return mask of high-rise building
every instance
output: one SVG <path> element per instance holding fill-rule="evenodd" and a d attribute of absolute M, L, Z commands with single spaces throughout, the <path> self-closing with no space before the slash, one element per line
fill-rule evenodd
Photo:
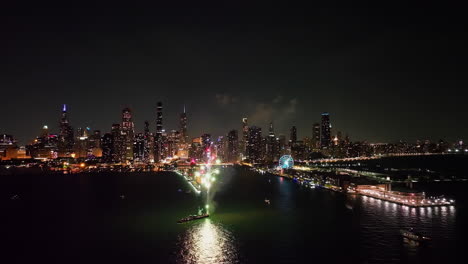
<path fill-rule="evenodd" d="M 105 162 L 112 162 L 114 157 L 114 139 L 112 134 L 110 133 L 106 133 L 102 138 L 101 147 L 102 145 L 102 160 Z"/>
<path fill-rule="evenodd" d="M 102 155 L 102 143 L 101 134 L 100 130 L 94 130 L 92 136 L 91 134 L 88 138 L 88 148 L 91 156 L 97 157 L 101 157 Z"/>
<path fill-rule="evenodd" d="M 269 133 L 266 139 L 266 153 L 265 157 L 268 162 L 272 162 L 278 159 L 279 153 L 279 147 L 277 138 L 275 136 L 273 123 L 271 122 L 269 126 Z"/>
<path fill-rule="evenodd" d="M 282 134 L 281 133 L 277 139 L 279 146 L 279 154 L 281 155 L 290 154 L 288 151 L 286 143 L 286 136 Z"/>
<path fill-rule="evenodd" d="M 60 121 L 59 125 L 60 129 L 58 146 L 59 150 L 59 156 L 65 157 L 66 156 L 71 156 L 69 155 L 73 152 L 74 144 L 74 134 L 73 129 L 70 124 L 69 122 L 67 109 L 67 105 L 65 103 L 62 108 L 62 112 Z"/>
<path fill-rule="evenodd" d="M 243 118 L 242 121 L 242 138 L 240 141 L 240 151 L 243 159 L 244 158 L 247 156 L 248 133 L 249 133 L 248 121 L 247 118 Z"/>
<path fill-rule="evenodd" d="M 321 129 L 320 136 L 321 134 L 320 141 L 321 148 L 329 148 L 331 145 L 331 126 L 329 113 L 325 112 L 323 112 L 321 118 Z"/>
<path fill-rule="evenodd" d="M 312 139 L 312 147 L 316 149 L 320 148 L 320 133 L 321 127 L 319 123 L 315 123 L 313 124 Z"/>
<path fill-rule="evenodd" d="M 159 162 L 164 158 L 164 153 L 163 132 L 163 107 L 162 102 L 157 102 L 156 124 L 155 145 L 154 150 L 155 148 L 155 159 L 158 163 Z"/>
<path fill-rule="evenodd" d="M 178 149 L 180 137 L 180 135 L 179 131 L 173 130 L 171 130 L 171 131 L 167 138 L 167 156 L 172 157 L 176 156 Z"/>
<path fill-rule="evenodd" d="M 134 138 L 134 124 L 132 120 L 132 114 L 130 109 L 129 108 L 125 108 L 122 112 L 122 122 L 120 130 L 122 139 L 122 156 L 121 160 L 124 162 L 131 161 L 133 161 L 134 156 L 133 152 Z"/>
<path fill-rule="evenodd" d="M 290 132 L 290 136 L 289 145 L 292 146 L 297 142 L 297 130 L 295 126 L 292 126 Z"/>
<path fill-rule="evenodd" d="M 239 145 L 238 138 L 238 131 L 236 130 L 232 130 L 228 133 L 227 152 L 227 161 L 230 162 L 237 162 L 239 157 L 239 153 L 238 149 Z"/>
<path fill-rule="evenodd" d="M 187 116 L 185 107 L 184 105 L 184 110 L 182 114 L 181 112 L 180 119 L 180 143 L 184 144 L 188 143 L 187 125 Z"/>
<path fill-rule="evenodd" d="M 216 155 L 217 159 L 224 161 L 227 159 L 226 150 L 226 140 L 224 136 L 219 136 L 214 144 L 215 146 Z"/>
<path fill-rule="evenodd" d="M 122 140 L 120 124 L 113 124 L 112 127 L 111 134 L 113 139 L 113 143 L 112 160 L 115 162 L 122 162 L 122 150 L 123 140 Z"/>
<path fill-rule="evenodd" d="M 144 161 L 145 149 L 145 138 L 144 133 L 137 133 L 135 136 L 133 147 L 133 151 L 134 159 L 135 162 L 142 162 Z"/>
<path fill-rule="evenodd" d="M 147 163 L 150 162 L 154 162 L 154 137 L 149 128 L 149 122 L 147 121 L 145 121 L 144 132 L 144 149 L 143 162 Z"/>
<path fill-rule="evenodd" d="M 247 152 L 247 158 L 250 162 L 254 163 L 259 162 L 262 160 L 262 154 L 263 150 L 262 145 L 263 141 L 261 127 L 251 126 L 248 130 Z"/>

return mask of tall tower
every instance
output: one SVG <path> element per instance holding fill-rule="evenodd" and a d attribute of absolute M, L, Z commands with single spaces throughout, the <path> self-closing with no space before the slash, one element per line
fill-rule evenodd
<path fill-rule="evenodd" d="M 291 147 L 292 146 L 297 142 L 297 130 L 295 126 L 292 126 L 290 132 L 290 140 L 289 142 Z"/>
<path fill-rule="evenodd" d="M 73 128 L 70 126 L 68 117 L 67 106 L 65 103 L 62 108 L 61 118 L 60 121 L 59 125 L 60 129 L 59 140 L 59 145 L 58 143 L 59 151 L 61 156 L 68 156 L 72 151 L 73 153 L 74 141 L 74 135 Z"/>
<path fill-rule="evenodd" d="M 246 157 L 247 155 L 248 134 L 249 132 L 248 122 L 247 118 L 243 118 L 242 121 L 242 138 L 240 141 L 240 151 L 243 157 Z"/>
<path fill-rule="evenodd" d="M 262 155 L 262 135 L 261 128 L 259 127 L 253 126 L 248 129 L 248 137 L 247 152 L 247 156 L 250 161 L 250 162 L 254 163 L 259 162 L 262 158 L 261 153 Z"/>
<path fill-rule="evenodd" d="M 277 155 L 277 151 L 278 147 L 277 146 L 277 141 L 274 132 L 274 127 L 272 121 L 269 126 L 269 132 L 268 136 L 266 140 L 266 157 L 267 161 L 272 162 L 274 161 Z"/>
<path fill-rule="evenodd" d="M 163 107 L 162 102 L 157 102 L 156 125 L 155 146 L 155 159 L 158 163 L 163 157 L 163 111 Z"/>
<path fill-rule="evenodd" d="M 122 142 L 121 129 L 120 124 L 113 124 L 112 127 L 111 131 L 112 141 L 111 160 L 114 162 L 121 162 L 123 146 L 122 148 Z"/>
<path fill-rule="evenodd" d="M 132 120 L 132 114 L 130 109 L 129 108 L 125 108 L 122 112 L 122 117 L 121 134 L 123 143 L 122 145 L 123 149 L 121 155 L 122 153 L 122 161 L 132 161 L 134 157 L 133 153 L 134 133 L 134 124 Z"/>
<path fill-rule="evenodd" d="M 154 137 L 152 133 L 150 132 L 149 123 L 148 121 L 145 121 L 144 126 L 144 152 L 143 161 L 146 163 L 155 161 L 154 160 Z"/>
<path fill-rule="evenodd" d="M 320 133 L 321 127 L 319 123 L 314 123 L 313 126 L 312 137 L 313 147 L 316 148 L 320 148 Z"/>
<path fill-rule="evenodd" d="M 180 143 L 184 144 L 188 143 L 187 125 L 187 117 L 186 113 L 185 104 L 184 106 L 183 113 L 180 114 Z"/>
<path fill-rule="evenodd" d="M 238 140 L 238 131 L 236 130 L 231 130 L 228 134 L 227 158 L 228 162 L 237 162 L 238 160 L 239 153 L 238 152 L 238 145 L 239 147 Z"/>
<path fill-rule="evenodd" d="M 330 147 L 331 143 L 331 126 L 329 113 L 325 112 L 323 112 L 321 118 L 321 125 L 320 142 L 321 148 L 326 148 Z"/>

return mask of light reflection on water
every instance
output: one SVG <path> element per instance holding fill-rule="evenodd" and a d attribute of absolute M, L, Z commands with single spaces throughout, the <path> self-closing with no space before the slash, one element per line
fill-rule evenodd
<path fill-rule="evenodd" d="M 178 263 L 239 263 L 238 250 L 234 242 L 234 238 L 231 232 L 218 223 L 214 223 L 208 218 L 207 218 L 191 226 L 179 240 L 180 245 L 180 251 L 178 255 Z"/>

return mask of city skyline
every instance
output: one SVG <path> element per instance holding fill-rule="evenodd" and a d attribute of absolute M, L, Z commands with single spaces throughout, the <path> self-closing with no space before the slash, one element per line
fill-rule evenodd
<path fill-rule="evenodd" d="M 274 119 L 269 121 L 265 120 L 261 122 L 253 123 L 247 115 L 238 120 L 237 124 L 230 128 L 214 129 L 212 130 L 220 131 L 219 135 L 207 130 L 200 130 L 200 132 L 193 132 L 193 128 L 190 129 L 193 135 L 185 131 L 183 138 L 189 142 L 205 133 L 216 136 L 227 136 L 231 129 L 242 131 L 242 123 L 243 119 L 247 118 L 251 126 L 263 128 L 262 136 L 268 136 L 268 130 L 274 124 L 276 135 L 280 135 L 287 136 L 289 141 L 291 134 L 291 128 L 295 129 L 295 136 L 296 140 L 301 140 L 304 138 L 314 138 L 316 131 L 315 125 L 320 125 L 319 132 L 324 129 L 324 126 L 330 126 L 330 131 L 327 131 L 326 138 L 332 139 L 338 133 L 352 137 L 354 141 L 363 141 L 371 143 L 394 143 L 402 141 L 411 143 L 420 140 L 428 140 L 435 141 L 439 140 L 450 141 L 464 140 L 460 137 L 456 137 L 452 139 L 446 137 L 434 138 L 422 135 L 415 137 L 414 141 L 403 138 L 391 141 L 374 141 L 364 138 L 359 135 L 349 135 L 349 132 L 345 130 L 339 130 L 339 125 L 335 127 L 335 122 L 330 122 L 330 112 L 322 112 L 317 115 L 315 120 L 306 129 L 298 128 L 293 123 L 290 127 L 285 127 L 285 131 L 280 131 L 277 127 L 284 127 L 284 125 L 279 125 Z M 72 129 L 88 129 L 106 132 L 111 132 L 113 125 L 119 120 L 111 121 L 109 126 L 101 126 L 77 125 L 72 121 L 69 120 L 70 113 L 68 104 L 61 104 L 62 113 L 59 122 L 52 122 L 52 125 L 44 123 L 40 125 L 36 133 L 33 128 L 27 133 L 18 133 L 19 135 L 24 134 L 33 134 L 29 139 L 22 138 L 13 133 L 8 133 L 8 131 L 0 131 L 1 134 L 13 135 L 16 141 L 21 145 L 26 145 L 33 141 L 35 137 L 41 133 L 40 131 L 45 127 L 52 132 L 58 135 L 62 134 L 61 131 L 69 129 L 69 124 L 72 124 Z M 153 118 L 136 118 L 140 121 L 132 121 L 133 133 L 144 132 L 148 127 L 149 131 L 157 133 L 158 129 L 167 133 L 174 129 L 180 133 L 184 124 L 187 131 L 187 119 L 190 118 L 190 112 L 186 112 L 186 106 L 184 103 L 182 110 L 173 118 L 165 116 L 164 123 L 169 125 L 162 125 L 158 128 L 158 106 L 159 102 L 155 104 Z M 131 107 L 125 106 L 122 111 L 131 110 L 131 119 L 135 119 L 135 112 Z M 63 127 L 64 112 L 65 114 L 65 129 Z M 325 115 L 328 119 L 325 124 L 323 119 Z M 332 113 L 334 121 L 336 117 Z M 72 131 L 72 137 L 76 131 Z M 191 122 L 190 127 L 194 123 L 198 122 Z M 331 141 L 324 144 L 329 145 Z M 266 124 L 263 126 L 256 124 Z M 319 137 L 323 134 L 319 133 Z M 164 108 L 168 107 L 165 104 Z"/>
<path fill-rule="evenodd" d="M 249 116 L 242 116 L 233 126 L 228 129 L 221 125 L 212 127 L 214 131 L 218 131 L 218 133 L 212 133 L 211 130 L 204 130 L 196 125 L 199 122 L 191 122 L 190 125 L 196 127 L 189 130 L 194 134 L 185 135 L 189 141 L 205 133 L 209 133 L 213 135 L 226 136 L 229 130 L 234 129 L 241 131 L 241 124 L 242 118 L 247 118 L 250 124 L 264 129 L 263 135 L 267 135 L 270 123 L 274 123 L 276 135 L 284 135 L 289 137 L 291 127 L 296 127 L 292 122 L 288 127 L 283 123 L 278 123 L 276 119 L 259 121 L 254 124 Z M 371 143 L 394 143 L 399 141 L 412 142 L 419 140 L 429 140 L 433 141 L 442 140 L 454 141 L 465 139 L 461 136 L 452 138 L 444 137 L 431 137 L 423 135 L 402 137 L 387 141 L 383 140 L 375 141 L 365 138 L 361 135 L 350 134 L 346 129 L 340 129 L 341 126 L 334 121 L 341 119 L 332 113 L 333 118 L 333 122 L 330 122 L 331 127 L 330 136 L 335 136 L 339 132 L 348 135 L 357 141 L 365 141 Z M 1 134 L 5 134 L 14 135 L 17 142 L 23 145 L 27 144 L 33 140 L 40 132 L 45 125 L 52 131 L 60 135 L 61 125 L 56 119 L 55 122 L 42 122 L 37 129 L 30 129 L 26 132 L 20 131 L 16 134 L 5 131 L 0 131 Z M 157 128 L 157 121 L 155 117 L 157 116 L 157 103 L 155 103 L 153 115 L 146 118 L 142 116 L 135 115 L 133 108 L 127 106 L 119 110 L 128 109 L 132 110 L 132 119 L 136 119 L 134 122 L 134 132 L 144 132 L 146 122 L 148 122 L 150 131 L 156 132 Z M 182 115 L 191 119 L 191 113 L 186 111 L 186 104 L 182 104 L 182 111 L 172 115 L 165 114 L 164 123 L 166 124 L 160 128 L 169 133 L 171 129 L 179 130 L 182 122 Z M 330 112 L 318 112 L 313 120 L 307 128 L 298 127 L 296 138 L 301 139 L 307 137 L 314 138 L 314 125 L 319 124 L 322 119 L 324 114 L 329 116 Z M 95 122 L 89 121 L 83 125 L 77 124 L 72 121 L 70 122 L 75 130 L 78 128 L 90 128 L 93 130 L 97 130 L 106 132 L 111 131 L 111 127 L 118 119 L 114 120 L 109 119 L 109 125 L 99 125 L 95 126 L 87 125 Z M 71 114 L 72 118 L 76 115 L 70 112 L 70 105 L 66 104 L 61 104 L 60 108 L 66 109 L 68 118 Z M 175 109 L 174 108 L 167 104 L 163 108 Z M 28 138 L 24 138 L 20 135 L 32 135 Z M 52 118 L 48 117 L 43 119 L 49 120 Z M 17 129 L 12 129 L 12 131 L 17 131 Z M 197 127 L 199 131 L 196 131 Z"/>
<path fill-rule="evenodd" d="M 236 6 L 202 8 L 165 6 L 145 10 L 115 5 L 91 9 L 43 8 L 38 12 L 32 7 L 9 7 L 10 16 L 5 17 L 4 42 L 0 43 L 1 67 L 0 86 L 8 100 L 3 100 L 4 112 L 0 132 L 16 135 L 21 141 L 34 137 L 44 124 L 56 127 L 55 107 L 64 103 L 69 104 L 74 124 L 103 130 L 119 118 L 117 112 L 126 107 L 133 109 L 137 129 L 142 131 L 144 120 L 152 120 L 155 101 L 165 102 L 168 127 L 177 127 L 177 117 L 184 104 L 190 111 L 192 132 L 200 134 L 206 131 L 220 135 L 225 133 L 222 127 L 235 128 L 241 117 L 249 117 L 252 123 L 264 128 L 273 120 L 277 131 L 287 134 L 291 126 L 297 126 L 301 138 L 312 129 L 312 124 L 320 121 L 314 117 L 325 111 L 333 113 L 336 130 L 346 131 L 355 139 L 375 142 L 404 140 L 411 141 L 421 138 L 454 140 L 468 136 L 468 127 L 461 122 L 468 114 L 464 104 L 463 90 L 466 85 L 466 41 L 459 38 L 464 24 L 457 9 L 429 5 L 404 9 L 397 6 L 371 9 L 335 8 L 297 8 L 278 6 L 246 9 Z M 34 16 L 19 15 L 30 13 Z"/>

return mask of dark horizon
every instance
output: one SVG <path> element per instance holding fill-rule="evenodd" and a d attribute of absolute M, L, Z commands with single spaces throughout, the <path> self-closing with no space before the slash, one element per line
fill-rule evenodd
<path fill-rule="evenodd" d="M 464 33 L 466 22 L 461 8 L 426 5 L 422 7 L 385 6 L 378 8 L 327 8 L 282 6 L 257 9 L 234 6 L 209 7 L 169 6 L 146 7 L 106 6 L 84 9 L 6 6 L 1 28 L 5 40 L 0 43 L 3 115 L 0 132 L 13 135 L 23 145 L 38 136 L 43 125 L 48 125 L 52 132 L 58 132 L 61 104 L 69 105 L 70 122 L 74 128 L 83 127 L 109 132 L 112 124 L 121 122 L 121 112 L 124 107 L 132 108 L 136 130 L 142 132 L 145 119 L 150 122 L 151 131 L 155 133 L 156 103 L 161 100 L 164 105 L 164 129 L 178 129 L 179 115 L 185 104 L 188 115 L 188 132 L 191 138 L 207 133 L 217 136 L 241 127 L 241 118 L 248 117 L 250 125 L 260 126 L 265 135 L 269 121 L 275 122 L 275 133 L 289 135 L 289 127 L 297 126 L 299 139 L 312 135 L 312 123 L 319 122 L 321 112 L 330 112 L 333 134 L 340 130 L 354 141 L 385 142 L 445 139 L 449 141 L 466 138 L 468 128 L 463 121 L 467 115 L 463 90 L 468 84 L 465 75 L 467 54 Z"/>

